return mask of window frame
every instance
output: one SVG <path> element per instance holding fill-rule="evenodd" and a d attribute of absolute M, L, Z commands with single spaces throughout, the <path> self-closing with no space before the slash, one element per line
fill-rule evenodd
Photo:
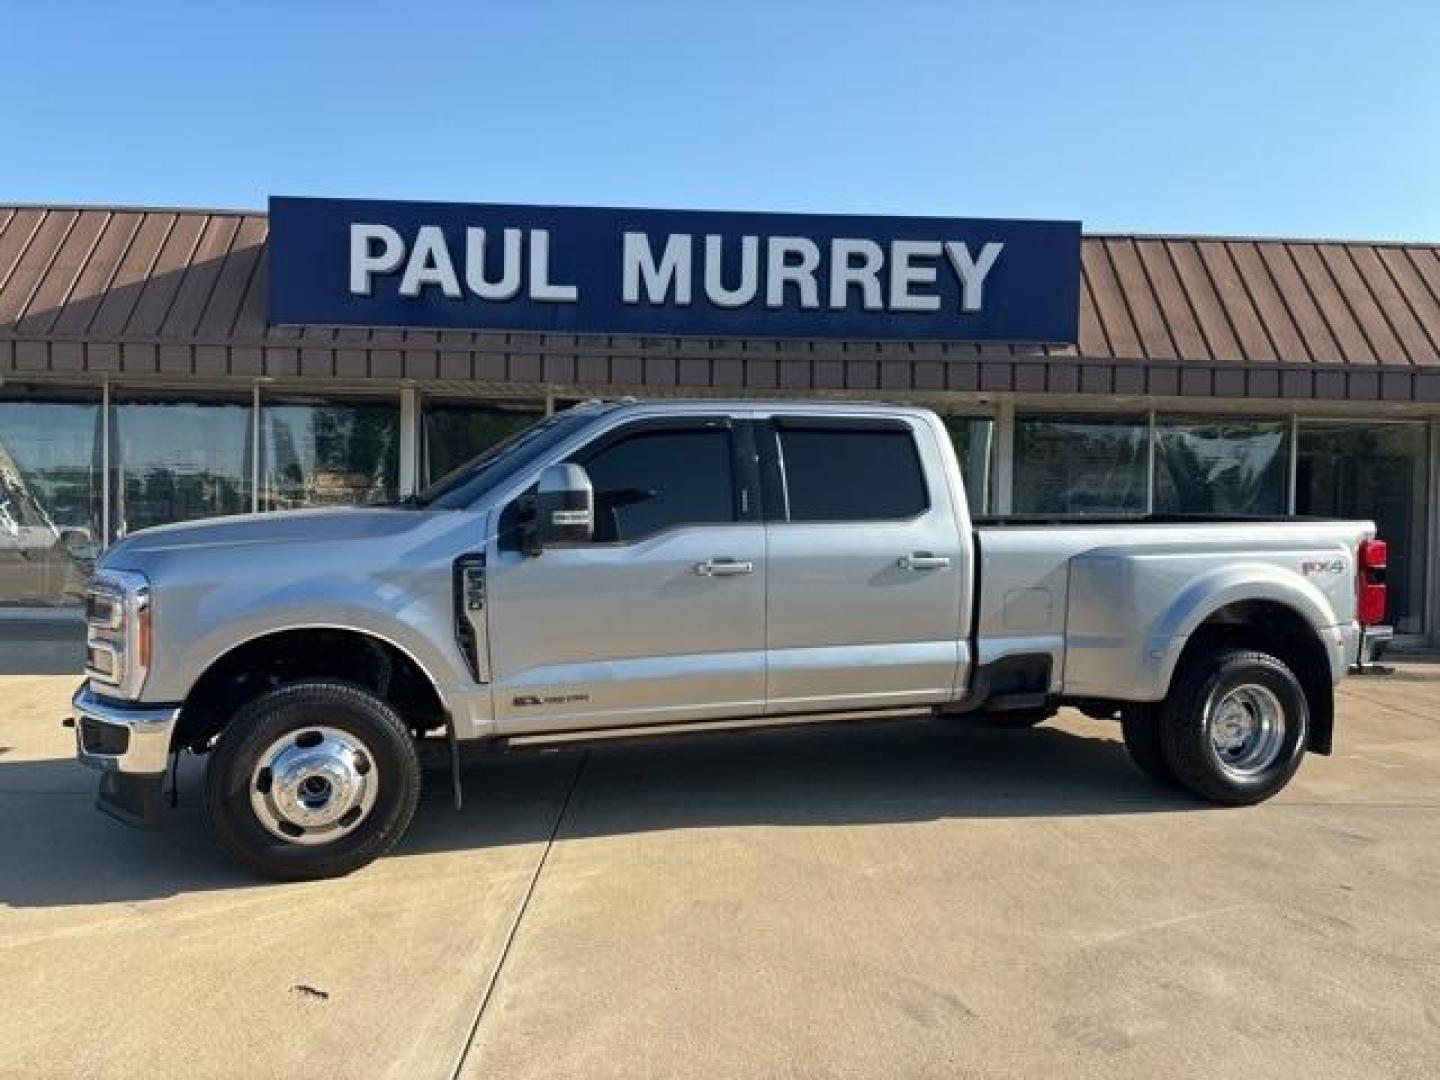
<path fill-rule="evenodd" d="M 936 502 L 932 481 L 917 435 L 916 425 L 901 417 L 807 415 L 797 413 L 771 415 L 763 424 L 758 441 L 759 459 L 762 477 L 762 502 L 766 512 L 765 523 L 810 526 L 835 526 L 914 523 L 934 511 Z M 908 437 L 920 475 L 925 505 L 915 513 L 904 517 L 852 517 L 830 520 L 795 520 L 791 517 L 788 473 L 785 465 L 781 434 L 785 430 L 852 432 L 877 431 L 902 432 Z"/>
<path fill-rule="evenodd" d="M 762 496 L 756 457 L 752 422 L 723 414 L 700 416 L 642 418 L 616 425 L 557 459 L 556 463 L 575 463 L 588 470 L 588 463 L 606 450 L 635 436 L 663 432 L 704 432 L 722 430 L 728 435 L 731 458 L 731 499 L 736 519 L 722 522 L 680 522 L 635 539 L 555 544 L 554 550 L 634 547 L 683 529 L 704 528 L 730 528 L 763 523 Z M 536 486 L 533 482 L 504 505 L 497 520 L 503 522 L 525 514 L 523 504 L 533 498 Z M 509 528 L 497 528 L 502 550 L 519 550 L 515 545 L 506 543 L 506 533 L 519 537 L 518 522 Z"/>

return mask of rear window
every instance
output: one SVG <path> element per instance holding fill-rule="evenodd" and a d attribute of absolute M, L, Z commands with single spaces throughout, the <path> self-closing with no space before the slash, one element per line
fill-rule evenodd
<path fill-rule="evenodd" d="M 817 522 L 902 520 L 917 516 L 929 507 L 924 474 L 911 431 L 905 427 L 813 428 L 782 426 L 778 432 L 791 522 Z"/>

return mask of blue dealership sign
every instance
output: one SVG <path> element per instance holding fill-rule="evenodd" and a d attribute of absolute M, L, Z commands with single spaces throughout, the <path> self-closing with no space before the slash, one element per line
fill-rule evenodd
<path fill-rule="evenodd" d="M 1054 342 L 1076 341 L 1080 271 L 1080 224 L 1074 222 L 522 206 L 274 197 L 270 200 L 269 318 L 272 323 L 654 335 Z"/>

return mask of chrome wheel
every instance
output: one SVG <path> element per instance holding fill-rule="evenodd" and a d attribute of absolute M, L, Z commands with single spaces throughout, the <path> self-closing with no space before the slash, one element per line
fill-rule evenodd
<path fill-rule="evenodd" d="M 282 840 L 305 845 L 328 843 L 349 832 L 364 820 L 376 802 L 379 780 L 372 755 L 362 741 L 349 732 L 330 727 L 307 727 L 292 731 L 269 745 L 260 755 L 250 783 L 250 802 L 257 819 L 271 833 Z"/>
<path fill-rule="evenodd" d="M 1222 770 L 1236 777 L 1247 778 L 1265 771 L 1277 761 L 1285 746 L 1286 714 L 1278 696 L 1266 686 L 1249 683 L 1236 686 L 1211 699 L 1206 710 L 1206 721 L 1210 748 Z"/>

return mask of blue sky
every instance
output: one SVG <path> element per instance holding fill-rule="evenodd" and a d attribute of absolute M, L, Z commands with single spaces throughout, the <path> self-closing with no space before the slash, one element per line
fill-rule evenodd
<path fill-rule="evenodd" d="M 269 193 L 520 202 L 1081 219 L 1089 230 L 1440 239 L 1440 4 L 1284 2 L 874 2 L 627 2 L 623 0 L 440 3 L 67 3 L 33 0 L 7 12 L 0 48 L 0 92 L 8 105 L 0 152 L 0 201 L 260 207 Z"/>

